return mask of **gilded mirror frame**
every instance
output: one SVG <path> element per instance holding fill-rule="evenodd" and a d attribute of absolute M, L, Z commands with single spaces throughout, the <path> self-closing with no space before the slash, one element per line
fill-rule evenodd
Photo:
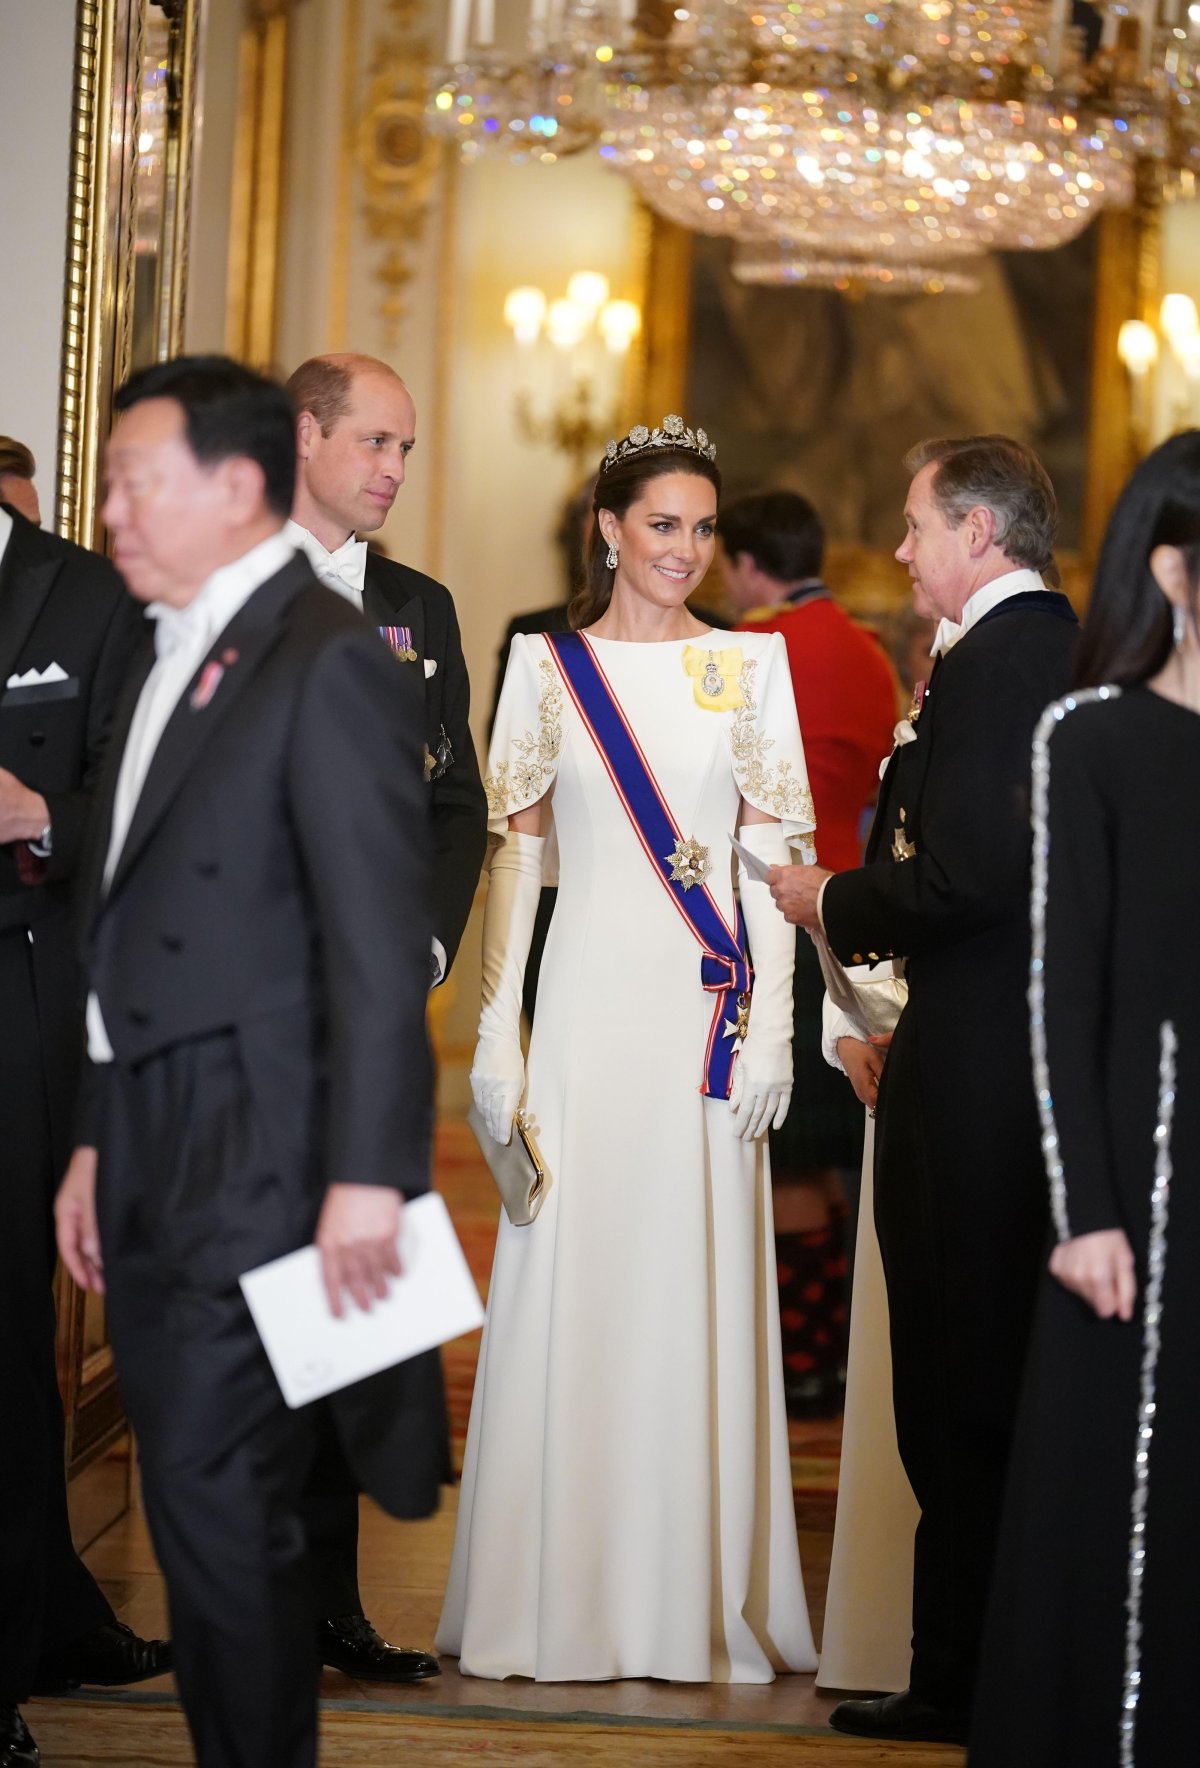
<path fill-rule="evenodd" d="M 101 545 L 97 492 L 101 450 L 110 425 L 113 394 L 132 366 L 138 253 L 147 243 L 139 231 L 139 196 L 144 217 L 149 155 L 142 145 L 146 49 L 150 37 L 162 37 L 161 141 L 153 140 L 158 268 L 150 326 L 153 358 L 166 357 L 182 349 L 187 279 L 193 132 L 200 0 L 77 0 L 60 390 L 57 524 L 59 532 L 85 546 Z"/>
<path fill-rule="evenodd" d="M 113 394 L 134 363 L 174 355 L 182 348 L 188 261 L 192 142 L 200 0 L 77 0 L 60 390 L 57 525 L 60 533 L 86 547 L 102 548 L 98 490 L 102 448 L 110 428 Z M 101 1298 L 84 1294 L 60 1271 L 55 1293 L 58 1310 L 58 1368 L 66 1421 L 65 1450 L 70 1479 L 97 1461 L 126 1429 Z"/>

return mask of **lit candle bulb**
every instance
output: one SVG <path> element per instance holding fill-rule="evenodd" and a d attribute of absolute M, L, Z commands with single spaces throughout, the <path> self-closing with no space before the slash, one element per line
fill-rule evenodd
<path fill-rule="evenodd" d="M 447 44 L 447 59 L 452 66 L 465 59 L 467 47 L 471 0 L 451 0 Z"/>
<path fill-rule="evenodd" d="M 1070 16 L 1071 0 L 1052 0 L 1047 41 L 1047 53 L 1046 57 L 1047 71 L 1056 77 L 1061 71 L 1066 32 Z"/>
<path fill-rule="evenodd" d="M 1138 52 L 1138 76 L 1142 79 L 1148 77 L 1150 71 L 1155 30 L 1157 24 L 1158 0 L 1143 0 L 1139 17 Z"/>

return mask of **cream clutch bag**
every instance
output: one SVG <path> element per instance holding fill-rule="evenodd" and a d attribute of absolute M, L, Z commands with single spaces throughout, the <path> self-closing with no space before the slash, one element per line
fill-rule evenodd
<path fill-rule="evenodd" d="M 528 1225 L 534 1221 L 544 1199 L 548 1177 L 541 1154 L 533 1135 L 529 1113 L 519 1109 L 514 1117 L 513 1132 L 508 1144 L 501 1143 L 491 1136 L 477 1107 L 472 1103 L 466 1120 L 477 1139 L 498 1188 L 505 1211 L 514 1227 Z"/>
<path fill-rule="evenodd" d="M 894 961 L 888 960 L 868 970 L 861 966 L 855 966 L 856 975 L 849 975 L 831 950 L 824 933 L 819 930 L 813 934 L 823 976 L 830 999 L 860 1030 L 864 1040 L 893 1032 L 907 1001 L 907 981 L 896 974 Z"/>

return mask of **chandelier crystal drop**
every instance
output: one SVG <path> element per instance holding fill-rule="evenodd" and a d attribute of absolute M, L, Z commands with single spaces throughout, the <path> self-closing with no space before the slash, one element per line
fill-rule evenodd
<path fill-rule="evenodd" d="M 870 288 L 961 286 L 972 258 L 992 249 L 1041 249 L 1069 241 L 1105 205 L 1131 202 L 1139 163 L 1156 162 L 1160 173 L 1200 171 L 1200 11 L 1175 0 L 1107 0 L 1097 7 L 1065 0 L 530 0 L 526 56 L 501 57 L 489 45 L 462 53 L 433 96 L 433 113 L 470 157 L 486 148 L 548 160 L 593 144 L 660 214 L 695 231 L 736 238 L 746 279 L 841 286 L 840 266 L 857 265 L 854 280 Z"/>

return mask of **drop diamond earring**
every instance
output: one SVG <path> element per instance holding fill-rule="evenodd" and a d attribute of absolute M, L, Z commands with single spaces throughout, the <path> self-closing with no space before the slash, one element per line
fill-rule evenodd
<path fill-rule="evenodd" d="M 609 541 L 606 559 L 607 568 L 615 571 L 618 565 L 618 552 L 616 546 Z"/>
<path fill-rule="evenodd" d="M 1186 614 L 1182 605 L 1175 605 L 1173 609 L 1173 639 L 1175 647 L 1180 650 L 1183 646 L 1186 636 Z"/>

